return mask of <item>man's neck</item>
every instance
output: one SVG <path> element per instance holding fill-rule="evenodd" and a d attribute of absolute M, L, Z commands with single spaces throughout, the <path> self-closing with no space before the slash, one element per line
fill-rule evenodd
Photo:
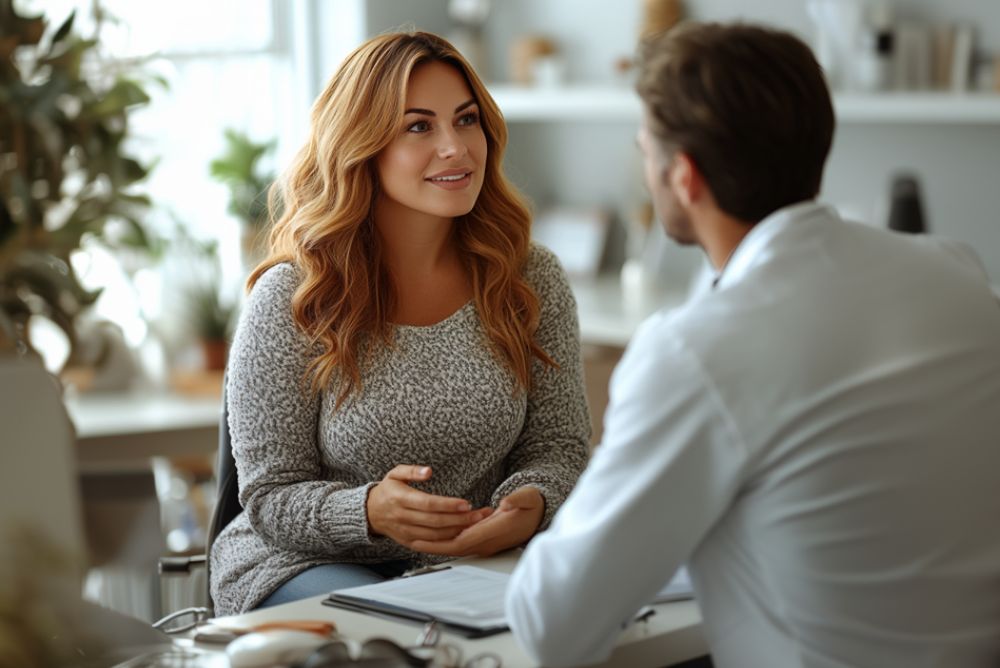
<path fill-rule="evenodd" d="M 716 209 L 712 211 L 701 212 L 699 216 L 702 220 L 695 224 L 699 232 L 699 241 L 713 267 L 718 271 L 722 270 L 735 250 L 753 227 L 753 223 L 738 219 Z"/>

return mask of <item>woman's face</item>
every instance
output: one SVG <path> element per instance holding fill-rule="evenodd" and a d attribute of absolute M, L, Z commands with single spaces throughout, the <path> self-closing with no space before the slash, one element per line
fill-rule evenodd
<path fill-rule="evenodd" d="M 390 144 L 378 155 L 377 162 L 383 211 L 404 210 L 450 219 L 468 213 L 473 207 L 482 187 L 487 155 L 486 138 L 480 123 L 479 108 L 462 74 L 455 68 L 442 62 L 430 62 L 419 66 L 412 71 L 408 85 L 402 128 Z"/>

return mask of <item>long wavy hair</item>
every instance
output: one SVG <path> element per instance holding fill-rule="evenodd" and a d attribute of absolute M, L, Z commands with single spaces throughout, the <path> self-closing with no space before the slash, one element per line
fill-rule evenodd
<path fill-rule="evenodd" d="M 373 341 L 392 345 L 393 329 L 389 319 L 397 300 L 395 288 L 384 261 L 372 214 L 379 191 L 376 158 L 398 133 L 403 119 L 408 82 L 413 69 L 427 62 L 443 62 L 462 72 L 478 105 L 488 150 L 483 185 L 472 211 L 455 219 L 455 239 L 472 284 L 476 309 L 493 349 L 519 381 L 515 388 L 530 389 L 533 358 L 553 367 L 554 362 L 534 339 L 539 322 L 539 299 L 522 275 L 530 249 L 530 213 L 518 191 L 505 177 L 501 166 L 508 133 L 501 112 L 474 70 L 449 42 L 425 32 L 399 32 L 375 37 L 351 52 L 312 107 L 310 136 L 286 172 L 269 193 L 271 216 L 281 205 L 281 216 L 272 220 L 268 257 L 251 273 L 246 287 L 250 290 L 263 273 L 278 263 L 291 262 L 298 268 L 302 280 L 292 299 L 292 318 L 314 347 L 319 344 L 321 352 L 307 368 L 306 379 L 313 394 L 338 383 L 337 406 L 361 386 L 361 372 L 373 355 Z"/>

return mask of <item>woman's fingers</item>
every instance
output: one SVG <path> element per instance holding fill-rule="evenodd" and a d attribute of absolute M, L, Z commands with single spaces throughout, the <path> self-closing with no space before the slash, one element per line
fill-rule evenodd
<path fill-rule="evenodd" d="M 431 528 L 459 527 L 463 528 L 476 523 L 493 513 L 491 508 L 459 513 L 435 513 L 419 511 L 403 510 L 399 513 L 398 520 L 402 523 Z"/>
<path fill-rule="evenodd" d="M 410 525 L 408 525 L 400 529 L 400 536 L 411 544 L 416 541 L 427 541 L 433 544 L 453 540 L 463 531 L 463 527 L 432 528 Z"/>
<path fill-rule="evenodd" d="M 414 481 L 421 481 L 429 479 L 433 473 L 429 466 L 404 464 L 398 465 L 392 469 L 385 475 L 385 479 L 392 479 L 405 482 Z"/>
<path fill-rule="evenodd" d="M 387 473 L 383 481 L 395 481 L 402 484 L 396 485 L 394 491 L 397 502 L 402 506 L 411 509 L 431 513 L 463 513 L 471 510 L 470 504 L 465 500 L 460 498 L 440 496 L 426 493 L 411 487 L 405 483 L 424 481 L 430 478 L 432 474 L 431 468 L 426 466 L 405 464 L 396 466 Z"/>
<path fill-rule="evenodd" d="M 466 499 L 436 495 L 412 488 L 410 483 L 429 480 L 433 472 L 428 466 L 404 464 L 396 466 L 386 474 L 382 481 L 370 491 L 367 506 L 369 524 L 374 534 L 387 536 L 400 543 L 412 548 L 414 543 L 424 543 L 440 547 L 462 538 L 465 533 L 482 521 L 494 514 L 493 509 L 488 507 L 474 510 Z M 450 548 L 468 550 L 468 545 L 476 540 L 474 534 L 472 539 L 465 538 L 459 545 Z"/>
<path fill-rule="evenodd" d="M 532 486 L 524 486 L 517 489 L 513 492 L 502 499 L 499 505 L 500 510 L 506 511 L 516 509 L 532 509 L 544 504 L 544 500 L 538 489 Z"/>
<path fill-rule="evenodd" d="M 465 513 L 471 510 L 471 504 L 464 499 L 453 497 L 438 496 L 409 488 L 402 491 L 399 498 L 401 506 L 410 510 L 428 513 Z"/>
<path fill-rule="evenodd" d="M 489 520 L 478 523 L 463 531 L 452 539 L 437 542 L 422 540 L 417 540 L 410 546 L 413 550 L 437 555 L 454 556 L 465 556 L 475 554 L 486 554 L 488 549 L 494 543 L 502 544 L 510 533 L 516 533 L 517 523 L 509 513 L 496 513 Z M 504 548 L 500 547 L 492 551 L 497 551 Z"/>

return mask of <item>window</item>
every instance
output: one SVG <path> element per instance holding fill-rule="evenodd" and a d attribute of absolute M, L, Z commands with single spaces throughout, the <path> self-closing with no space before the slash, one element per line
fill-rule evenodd
<path fill-rule="evenodd" d="M 175 0 L 170 3 L 138 3 L 131 0 L 103 0 L 100 4 L 109 16 L 101 25 L 101 47 L 112 59 L 143 59 L 141 69 L 163 77 L 170 85 L 165 89 L 152 82 L 145 87 L 153 101 L 130 116 L 132 142 L 128 148 L 143 162 L 156 164 L 143 189 L 155 203 L 147 215 L 148 227 L 171 238 L 179 222 L 196 238 L 218 240 L 224 282 L 234 297 L 241 292 L 245 273 L 240 261 L 239 222 L 227 211 L 228 190 L 209 176 L 209 162 L 224 150 L 223 129 L 236 128 L 257 141 L 277 140 L 277 149 L 268 165 L 273 171 L 287 162 L 301 143 L 308 119 L 308 107 L 317 89 L 302 73 L 316 70 L 306 60 L 312 47 L 303 48 L 294 34 L 296 26 L 306 23 L 296 16 L 308 3 L 273 0 Z M 170 254 L 156 267 L 122 267 L 99 248 L 91 248 L 81 262 L 81 276 L 87 285 L 105 289 L 93 313 L 122 325 L 127 343 L 136 347 L 148 334 L 147 322 L 156 321 L 166 341 L 177 342 L 184 338 L 182 291 L 175 286 L 181 267 L 171 266 Z M 75 32 L 90 37 L 96 26 L 91 0 L 50 0 L 22 3 L 26 10 L 45 13 L 55 27 L 76 9 Z"/>

